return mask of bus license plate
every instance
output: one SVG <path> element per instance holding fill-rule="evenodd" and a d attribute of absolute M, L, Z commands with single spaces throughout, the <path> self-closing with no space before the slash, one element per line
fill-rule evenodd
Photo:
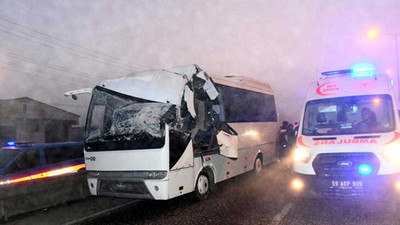
<path fill-rule="evenodd" d="M 363 186 L 363 182 L 361 181 L 341 181 L 333 180 L 330 185 L 331 185 L 332 188 L 362 188 Z"/>

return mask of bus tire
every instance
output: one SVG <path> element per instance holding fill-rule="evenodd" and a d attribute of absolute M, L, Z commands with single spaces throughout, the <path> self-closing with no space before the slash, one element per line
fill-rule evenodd
<path fill-rule="evenodd" d="M 209 177 L 207 173 L 203 171 L 203 172 L 200 173 L 197 179 L 195 187 L 195 198 L 198 200 L 203 200 L 207 198 L 210 192 L 210 182 Z"/>
<path fill-rule="evenodd" d="M 255 158 L 254 167 L 254 172 L 256 175 L 260 175 L 262 171 L 263 164 L 262 161 L 261 156 L 257 156 L 256 160 Z"/>

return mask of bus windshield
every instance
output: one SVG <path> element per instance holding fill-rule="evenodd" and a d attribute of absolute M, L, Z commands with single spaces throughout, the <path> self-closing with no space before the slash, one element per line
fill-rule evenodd
<path fill-rule="evenodd" d="M 165 133 L 164 124 L 161 122 L 163 117 L 173 105 L 171 104 L 154 102 L 125 95 L 104 88 L 98 87 L 92 91 L 92 99 L 89 108 L 85 141 L 87 146 L 89 146 L 86 150 L 90 151 L 90 145 L 95 145 L 102 148 L 93 148 L 93 150 L 113 150 L 136 149 L 160 148 L 164 145 Z"/>
<path fill-rule="evenodd" d="M 315 100 L 307 102 L 305 110 L 302 134 L 311 136 L 332 135 L 359 134 L 378 133 L 389 132 L 395 130 L 394 121 L 394 115 L 391 96 L 387 95 L 370 95 L 366 96 L 353 96 Z"/>

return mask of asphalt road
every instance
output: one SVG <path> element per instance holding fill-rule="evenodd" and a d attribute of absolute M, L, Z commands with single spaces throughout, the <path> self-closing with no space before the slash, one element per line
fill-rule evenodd
<path fill-rule="evenodd" d="M 301 224 L 372 224 L 400 224 L 400 208 L 396 202 L 361 201 L 341 200 L 305 200 L 293 198 L 289 192 L 288 187 L 290 171 L 282 162 L 264 168 L 262 175 L 258 177 L 246 174 L 240 176 L 218 184 L 218 190 L 203 201 L 195 201 L 189 195 L 167 201 L 141 201 L 105 216 L 94 218 L 82 224 L 201 224 Z"/>
<path fill-rule="evenodd" d="M 109 224 L 221 224 L 271 224 L 275 225 L 282 224 L 288 225 L 333 224 L 400 224 L 400 206 L 399 201 L 383 202 L 374 201 L 336 200 L 310 200 L 296 199 L 291 195 L 288 187 L 289 183 L 290 171 L 284 161 L 276 164 L 265 167 L 261 175 L 257 176 L 248 173 L 217 184 L 218 190 L 203 201 L 196 201 L 188 195 L 166 201 L 156 201 L 124 199 L 120 198 L 95 197 L 25 214 L 12 218 L 6 224 L 82 224 L 86 225 Z"/>

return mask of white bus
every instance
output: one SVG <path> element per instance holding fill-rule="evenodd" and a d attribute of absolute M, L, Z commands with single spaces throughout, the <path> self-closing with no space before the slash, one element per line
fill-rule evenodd
<path fill-rule="evenodd" d="M 164 70 L 155 70 L 137 73 L 106 81 L 92 90 L 92 97 L 88 112 L 84 152 L 90 192 L 94 195 L 147 199 L 166 200 L 192 192 L 200 199 L 206 198 L 216 183 L 254 169 L 260 173 L 262 166 L 275 160 L 275 142 L 279 127 L 273 91 L 268 84 L 243 77 L 210 77 L 196 65 L 190 65 Z"/>

